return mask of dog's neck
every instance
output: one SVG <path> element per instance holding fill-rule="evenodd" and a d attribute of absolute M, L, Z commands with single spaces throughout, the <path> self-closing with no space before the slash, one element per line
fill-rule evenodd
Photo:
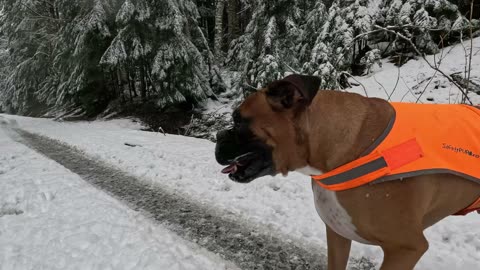
<path fill-rule="evenodd" d="M 357 94 L 334 91 L 320 91 L 315 98 L 310 106 L 302 115 L 299 120 L 304 123 L 300 126 L 304 127 L 303 132 L 307 138 L 308 142 L 307 165 L 317 169 L 323 172 L 329 171 L 335 168 L 358 158 L 382 133 L 385 129 L 394 113 L 394 111 L 390 104 L 384 100 L 373 98 L 366 98 Z"/>

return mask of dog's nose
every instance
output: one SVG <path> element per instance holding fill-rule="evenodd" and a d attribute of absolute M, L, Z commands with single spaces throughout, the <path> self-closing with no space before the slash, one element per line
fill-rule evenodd
<path fill-rule="evenodd" d="M 238 156 L 239 151 L 239 147 L 235 140 L 235 137 L 231 128 L 226 130 L 222 130 L 218 132 L 216 136 L 217 140 L 215 150 L 215 156 L 218 163 L 222 165 L 228 165 L 232 159 Z"/>

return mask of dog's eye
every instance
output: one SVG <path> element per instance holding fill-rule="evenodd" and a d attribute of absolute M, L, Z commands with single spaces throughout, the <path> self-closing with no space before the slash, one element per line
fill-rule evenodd
<path fill-rule="evenodd" d="M 243 127 L 246 122 L 241 116 L 239 111 L 237 110 L 235 110 L 232 115 L 233 122 L 233 126 L 235 129 L 239 129 Z"/>

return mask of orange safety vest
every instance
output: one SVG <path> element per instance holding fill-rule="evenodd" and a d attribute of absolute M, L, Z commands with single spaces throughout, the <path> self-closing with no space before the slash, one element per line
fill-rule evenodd
<path fill-rule="evenodd" d="M 395 111 L 394 116 L 381 136 L 367 150 L 363 156 L 324 174 L 311 177 L 323 188 L 334 191 L 346 190 L 367 184 L 371 184 L 400 179 L 419 175 L 439 173 L 448 173 L 457 175 L 480 184 L 480 110 L 472 106 L 456 104 L 429 104 L 391 103 Z M 480 208 L 480 198 L 475 203 L 458 214 L 465 214 Z"/>

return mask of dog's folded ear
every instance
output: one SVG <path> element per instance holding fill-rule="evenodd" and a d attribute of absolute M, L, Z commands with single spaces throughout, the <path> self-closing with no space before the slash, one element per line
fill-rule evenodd
<path fill-rule="evenodd" d="M 266 90 L 267 100 L 274 109 L 279 110 L 297 108 L 306 107 L 311 103 L 318 91 L 321 83 L 321 78 L 314 76 L 292 74 L 281 80 L 274 81 L 267 86 L 267 92 Z"/>

